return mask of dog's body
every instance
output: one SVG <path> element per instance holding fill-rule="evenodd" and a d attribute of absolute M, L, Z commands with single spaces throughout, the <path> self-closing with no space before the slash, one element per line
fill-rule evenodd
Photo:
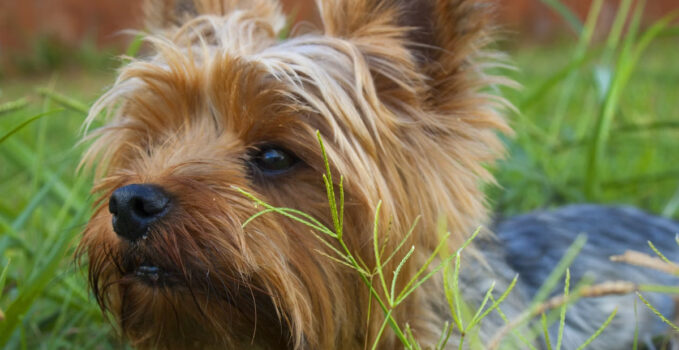
<path fill-rule="evenodd" d="M 483 73 L 498 55 L 483 50 L 489 40 L 491 11 L 485 2 L 473 0 L 319 0 L 324 29 L 279 39 L 285 20 L 274 0 L 224 0 L 158 1 L 146 3 L 154 54 L 124 66 L 114 87 L 92 107 L 89 124 L 106 108 L 114 118 L 96 132 L 85 162 L 98 162 L 96 190 L 102 197 L 81 241 L 80 252 L 88 256 L 90 283 L 101 307 L 113 313 L 125 337 L 140 348 L 271 348 L 350 349 L 369 347 L 377 339 L 382 350 L 402 347 L 393 323 L 382 332 L 385 316 L 365 283 L 346 263 L 355 263 L 375 272 L 377 253 L 395 256 L 383 264 L 385 283 L 376 293 L 387 300 L 387 285 L 400 292 L 439 247 L 441 225 L 451 233 L 443 250 L 454 252 L 478 226 L 488 221 L 481 183 L 493 180 L 485 166 L 503 154 L 497 132 L 511 132 L 500 114 L 505 102 L 484 90 L 491 85 L 512 83 Z M 630 248 L 640 248 L 650 238 L 673 259 L 677 257 L 673 239 L 679 224 L 623 210 L 596 220 L 603 209 L 583 207 L 500 222 L 497 237 L 483 234 L 464 260 L 459 287 L 470 302 L 479 303 L 492 281 L 497 280 L 496 298 L 519 271 L 520 283 L 500 307 L 511 320 L 524 311 L 540 283 L 578 232 L 590 233 L 590 244 L 573 266 L 574 281 L 591 269 L 598 279 L 632 277 L 635 284 L 650 281 L 660 274 L 608 262 L 608 254 L 622 252 L 613 235 L 630 239 Z M 408 327 L 422 346 L 435 346 L 451 313 L 439 273 L 418 288 L 388 314 L 400 330 Z M 568 319 L 564 346 L 571 349 L 592 333 L 609 312 L 610 300 L 577 303 Z M 307 225 L 270 212 L 248 221 L 260 211 L 244 191 L 276 206 L 302 210 L 326 227 L 343 227 L 333 241 L 318 240 Z M 316 137 L 316 129 L 324 137 L 334 188 L 340 189 L 340 173 L 346 176 L 341 218 L 332 217 L 321 175 L 326 168 Z M 599 348 L 617 349 L 633 341 L 633 320 L 619 318 L 625 327 L 615 327 L 597 339 Z M 641 230 L 602 230 L 601 223 L 633 217 Z M 482 342 L 497 333 L 503 322 L 494 311 L 482 326 Z M 658 331 L 645 308 L 639 307 L 642 337 Z M 669 298 L 651 297 L 671 317 Z M 630 314 L 632 296 L 619 306 L 626 315 Z M 336 253 L 345 248 L 356 260 L 343 260 Z M 373 223 L 376 218 L 379 241 L 374 249 Z M 448 347 L 457 347 L 458 329 Z M 400 276 L 392 283 L 395 269 Z"/>
<path fill-rule="evenodd" d="M 612 262 L 609 257 L 621 255 L 631 248 L 655 256 L 646 242 L 657 242 L 656 247 L 663 252 L 667 252 L 666 257 L 674 261 L 679 260 L 679 250 L 672 238 L 679 230 L 679 224 L 667 219 L 655 217 L 630 207 L 607 207 L 592 205 L 572 205 L 550 212 L 537 212 L 500 221 L 495 227 L 504 258 L 493 268 L 500 271 L 506 269 L 519 274 L 522 287 L 528 297 L 533 297 L 579 234 L 587 235 L 587 242 L 570 267 L 571 281 L 579 281 L 588 276 L 593 284 L 609 281 L 629 281 L 639 284 L 675 286 L 679 283 L 679 278 L 642 268 Z M 635 334 L 635 327 L 639 328 L 639 344 L 652 344 L 652 337 L 662 335 L 666 327 L 658 317 L 649 312 L 634 294 L 626 294 L 584 299 L 567 308 L 566 329 L 564 336 L 564 349 L 574 349 L 584 343 L 616 308 L 618 315 L 601 338 L 591 344 L 591 349 L 631 349 Z M 670 296 L 656 293 L 645 293 L 646 298 L 670 320 L 676 315 L 674 302 Z M 556 339 L 558 324 L 550 328 L 551 339 Z M 559 295 L 563 290 L 563 282 L 553 292 Z"/>

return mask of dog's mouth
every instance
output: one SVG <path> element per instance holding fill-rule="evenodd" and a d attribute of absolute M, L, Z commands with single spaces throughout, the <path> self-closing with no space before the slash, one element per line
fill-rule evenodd
<path fill-rule="evenodd" d="M 174 275 L 162 268 L 154 265 L 148 264 L 143 264 L 134 269 L 133 273 L 136 278 L 142 282 L 148 285 L 154 286 L 163 285 L 167 285 L 174 280 Z"/>
<path fill-rule="evenodd" d="M 175 286 L 181 283 L 181 278 L 177 271 L 157 262 L 147 258 L 141 258 L 138 256 L 128 256 L 124 261 L 121 267 L 121 274 L 126 278 L 143 284 L 152 287 L 168 287 Z"/>

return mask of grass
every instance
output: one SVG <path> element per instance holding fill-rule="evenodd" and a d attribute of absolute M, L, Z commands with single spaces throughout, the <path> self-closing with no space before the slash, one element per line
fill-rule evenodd
<path fill-rule="evenodd" d="M 536 100 L 525 102 L 522 98 L 543 87 L 545 80 L 556 71 L 571 64 L 572 52 L 561 46 L 556 48 L 532 47 L 519 49 L 512 57 L 521 70 L 515 73 L 515 79 L 524 85 L 523 90 L 506 92 L 510 100 L 525 107 L 521 116 L 514 116 L 512 125 L 518 134 L 508 143 L 510 157 L 500 164 L 496 174 L 501 187 L 489 188 L 488 192 L 496 210 L 504 214 L 514 214 L 542 207 L 548 207 L 574 202 L 624 203 L 638 206 L 669 217 L 679 218 L 677 199 L 679 194 L 679 153 L 675 152 L 679 144 L 679 117 L 676 112 L 679 105 L 675 93 L 679 79 L 679 68 L 674 64 L 673 53 L 677 44 L 677 38 L 664 38 L 651 44 L 621 93 L 606 144 L 597 158 L 597 191 L 588 191 L 588 158 L 603 98 L 598 76 L 609 74 L 594 58 L 559 80 Z M 573 81 L 572 96 L 563 97 L 569 81 Z M 550 132 L 560 118 L 564 119 L 557 130 Z"/>
<path fill-rule="evenodd" d="M 83 273 L 77 272 L 71 257 L 78 236 L 89 216 L 91 208 L 89 190 L 91 179 L 86 176 L 78 177 L 74 172 L 80 153 L 74 146 L 79 128 L 85 116 L 83 112 L 55 103 L 38 93 L 37 86 L 66 93 L 73 99 L 92 101 L 112 75 L 106 74 L 95 77 L 69 73 L 66 79 L 55 74 L 42 83 L 34 80 L 3 83 L 2 101 L 17 101 L 20 95 L 26 102 L 0 113 L 0 189 L 4 195 L 0 202 L 0 265 L 7 269 L 4 288 L 0 290 L 0 308 L 5 312 L 5 320 L 0 322 L 0 347 L 13 348 L 70 348 L 75 344 L 84 348 L 112 348 L 116 343 L 111 336 L 98 308 L 88 294 Z"/>
<path fill-rule="evenodd" d="M 5 73 L 13 74 L 20 73 L 25 75 L 32 74 L 39 74 L 65 68 L 71 66 L 77 66 L 81 69 L 95 70 L 104 67 L 114 67 L 117 63 L 115 56 L 116 49 L 109 47 L 97 47 L 95 36 L 89 35 L 75 47 L 67 44 L 54 36 L 48 34 L 36 37 L 29 42 L 30 50 L 17 50 L 10 48 L 6 48 L 0 61 L 0 78 Z"/>
<path fill-rule="evenodd" d="M 550 45 L 512 48 L 510 55 L 519 69 L 509 74 L 524 86 L 521 90 L 502 92 L 523 112 L 511 116 L 517 137 L 507 140 L 510 157 L 499 164 L 495 172 L 500 185 L 486 189 L 495 211 L 505 216 L 534 209 L 584 201 L 631 204 L 679 220 L 679 122 L 679 101 L 676 96 L 679 79 L 679 66 L 675 63 L 679 29 L 665 21 L 644 29 L 635 27 L 634 19 L 640 10 L 632 7 L 632 1 L 625 0 L 618 18 L 627 18 L 628 30 L 618 20 L 602 44 L 593 44 L 593 29 L 600 15 L 596 0 L 588 21 L 581 23 L 564 13 L 578 40 Z M 103 349 L 125 347 L 117 343 L 94 301 L 88 294 L 83 271 L 77 269 L 72 260 L 73 250 L 91 209 L 91 177 L 75 175 L 75 171 L 82 149 L 75 147 L 80 126 L 85 116 L 84 110 L 114 77 L 109 70 L 97 73 L 90 69 L 86 72 L 70 71 L 29 78 L 4 79 L 0 88 L 0 255 L 0 309 L 5 315 L 0 324 L 0 346 L 12 349 L 41 349 L 64 348 Z M 486 310 L 501 303 L 488 293 L 485 307 L 468 309 L 461 305 L 456 287 L 459 254 L 442 253 L 442 260 L 451 262 L 440 267 L 447 274 L 446 290 L 454 323 L 442 326 L 442 345 L 453 328 L 470 330 L 482 320 Z M 367 287 L 384 289 L 377 306 L 387 315 L 385 326 L 393 328 L 406 344 L 414 344 L 409 328 L 389 322 L 390 311 L 407 296 L 408 290 L 397 291 L 380 277 L 380 271 L 367 271 L 344 250 L 338 258 L 359 268 L 357 272 L 365 277 L 375 273 L 377 284 Z M 341 196 L 328 192 L 335 204 L 334 227 L 320 230 L 329 239 L 341 239 Z M 568 263 L 553 274 L 552 283 L 564 277 Z M 557 310 L 557 321 L 566 310 L 564 303 Z M 641 307 L 653 308 L 640 294 Z M 559 1 L 544 1 L 560 11 Z M 535 306 L 547 297 L 548 290 L 536 302 Z M 416 277 L 427 278 L 426 272 Z M 410 287 L 417 287 L 418 279 Z"/>

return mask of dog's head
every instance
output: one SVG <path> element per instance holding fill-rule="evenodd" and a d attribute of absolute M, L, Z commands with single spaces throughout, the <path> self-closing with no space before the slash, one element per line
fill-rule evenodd
<path fill-rule="evenodd" d="M 366 328 L 370 296 L 355 272 L 323 255 L 334 254 L 307 226 L 270 212 L 242 225 L 260 210 L 240 190 L 250 193 L 272 205 L 302 210 L 332 228 L 326 189 L 321 176 L 325 167 L 315 131 L 323 135 L 335 182 L 345 174 L 344 243 L 365 265 L 373 266 L 372 228 L 377 202 L 383 201 L 380 215 L 387 252 L 399 243 L 418 215 L 423 219 L 409 239 L 423 257 L 437 244 L 434 226 L 440 213 L 446 215 L 455 239 L 463 239 L 484 217 L 484 199 L 478 185 L 491 177 L 482 165 L 495 159 L 502 149 L 494 130 L 508 130 L 496 111 L 502 102 L 489 96 L 487 87 L 504 81 L 486 75 L 489 8 L 480 0 L 331 0 L 318 2 L 323 29 L 298 31 L 283 39 L 286 20 L 275 1 L 200 0 L 192 1 L 151 1 L 146 4 L 152 53 L 123 67 L 115 84 L 92 108 L 88 124 L 107 111 L 106 124 L 90 135 L 94 140 L 84 162 L 97 164 L 95 192 L 100 197 L 78 250 L 88 258 L 90 284 L 100 305 L 113 314 L 124 335 L 137 346 L 179 348 L 209 346 L 280 348 L 320 348 L 361 346 L 378 331 L 382 317 L 375 309 Z M 404 304 L 394 315 L 401 322 L 417 323 L 428 310 Z M 422 259 L 411 258 L 401 274 L 407 277 Z"/>

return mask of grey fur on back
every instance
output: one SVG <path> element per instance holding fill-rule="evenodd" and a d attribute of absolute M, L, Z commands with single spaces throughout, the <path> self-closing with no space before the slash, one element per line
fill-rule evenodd
<path fill-rule="evenodd" d="M 679 262 L 679 247 L 674 239 L 679 232 L 679 223 L 663 218 L 651 215 L 630 207 L 609 207 L 594 205 L 571 205 L 552 211 L 539 211 L 499 221 L 493 228 L 505 259 L 489 259 L 495 270 L 509 270 L 519 274 L 519 289 L 530 300 L 579 234 L 587 234 L 587 244 L 570 267 L 572 287 L 586 275 L 595 283 L 617 280 L 625 280 L 640 284 L 672 285 L 679 286 L 679 278 L 653 270 L 610 261 L 609 256 L 622 254 L 627 250 L 636 250 L 655 256 L 646 241 L 650 241 L 671 260 Z M 601 336 L 590 345 L 587 349 L 631 349 L 635 330 L 635 294 L 582 299 L 570 307 L 567 312 L 563 349 L 575 349 L 588 339 L 614 309 L 618 308 L 617 316 Z M 636 307 L 640 342 L 649 344 L 652 337 L 668 333 L 668 327 L 644 305 L 638 300 Z M 671 296 L 657 293 L 642 293 L 651 303 L 671 321 L 676 317 L 676 306 Z M 554 324 L 550 329 L 550 338 L 555 342 L 559 324 Z M 553 295 L 562 294 L 563 283 L 553 291 Z"/>

